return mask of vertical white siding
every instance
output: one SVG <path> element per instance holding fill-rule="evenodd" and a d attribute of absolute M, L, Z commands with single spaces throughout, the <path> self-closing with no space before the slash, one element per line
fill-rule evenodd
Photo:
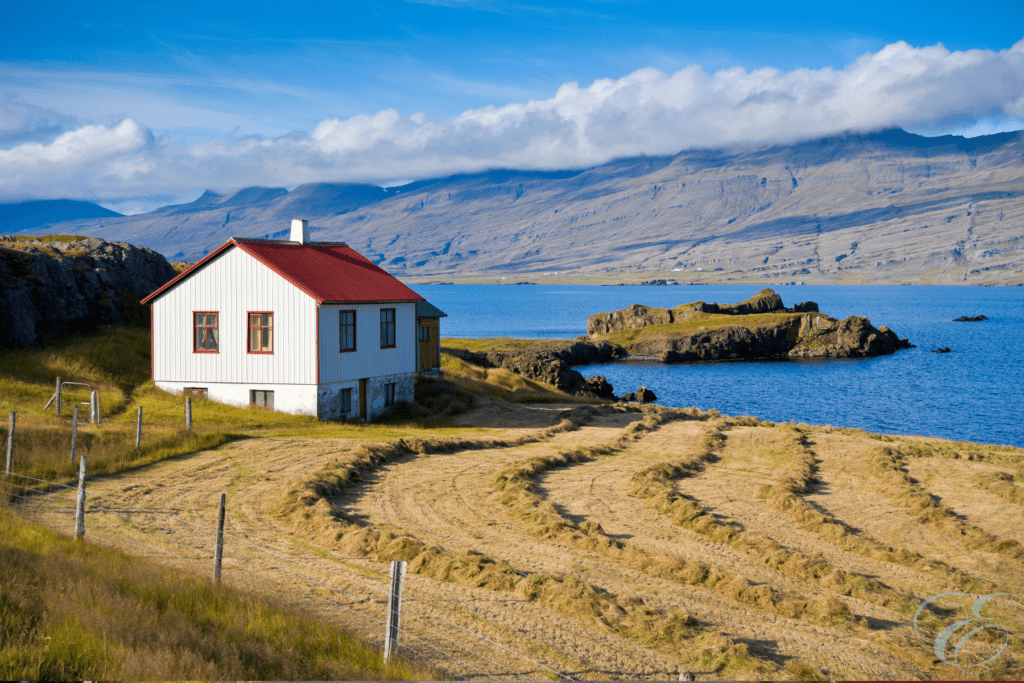
<path fill-rule="evenodd" d="M 257 388 L 262 384 L 316 384 L 316 342 L 317 307 L 314 300 L 273 271 L 237 247 L 233 247 L 156 300 L 153 305 L 153 345 L 154 379 L 158 381 L 195 383 L 199 387 L 212 383 L 245 383 Z M 248 354 L 247 349 L 247 315 L 249 311 L 274 312 L 273 354 Z M 193 311 L 214 311 L 219 313 L 219 353 L 193 353 Z"/>
<path fill-rule="evenodd" d="M 330 305 L 319 306 L 320 324 L 320 383 L 329 383 L 416 372 L 416 324 L 414 303 L 386 304 Z M 340 310 L 356 310 L 356 351 L 341 353 L 339 349 L 339 314 Z M 396 312 L 396 347 L 391 349 L 380 349 L 380 312 L 381 308 L 394 308 Z"/>

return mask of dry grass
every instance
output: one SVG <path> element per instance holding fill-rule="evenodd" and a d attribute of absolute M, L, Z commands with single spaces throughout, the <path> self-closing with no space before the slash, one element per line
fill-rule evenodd
<path fill-rule="evenodd" d="M 491 486 L 502 493 L 498 501 L 522 522 L 533 536 L 566 544 L 577 549 L 601 553 L 644 573 L 686 585 L 703 587 L 725 594 L 737 602 L 759 610 L 792 618 L 806 618 L 832 624 L 840 618 L 854 623 L 855 619 L 844 602 L 838 610 L 830 601 L 808 601 L 796 596 L 787 596 L 767 585 L 754 585 L 745 577 L 733 571 L 723 571 L 704 562 L 688 562 L 682 558 L 645 550 L 633 544 L 609 538 L 599 524 L 591 521 L 577 524 L 564 517 L 553 504 L 541 495 L 534 481 L 536 476 L 553 469 L 570 466 L 621 452 L 644 435 L 674 420 L 689 419 L 711 419 L 711 415 L 695 410 L 677 412 L 648 406 L 650 414 L 626 427 L 621 435 L 606 445 L 594 448 L 582 448 L 531 458 L 513 467 L 504 469 L 493 476 Z M 704 433 L 705 453 L 721 445 L 722 437 L 719 423 Z M 640 478 L 660 476 L 663 472 L 660 466 L 646 469 Z"/>
<path fill-rule="evenodd" d="M 974 480 L 977 485 L 997 495 L 1008 502 L 1018 505 L 1024 505 L 1024 485 L 1024 475 L 1007 472 L 998 472 L 980 476 Z"/>
<path fill-rule="evenodd" d="M 1024 546 L 1012 539 L 1001 539 L 960 519 L 953 511 L 927 492 L 908 475 L 904 461 L 906 457 L 923 457 L 930 453 L 925 445 L 881 446 L 873 450 L 870 457 L 873 473 L 882 484 L 882 489 L 891 500 L 909 510 L 919 522 L 934 525 L 948 535 L 962 542 L 966 547 L 986 550 L 1019 559 L 1024 558 Z"/>
<path fill-rule="evenodd" d="M 717 460 L 716 452 L 724 443 L 723 430 L 735 425 L 752 426 L 757 420 L 720 419 L 708 423 L 700 440 L 688 458 L 646 468 L 633 475 L 632 495 L 647 500 L 650 507 L 667 516 L 675 523 L 719 543 L 757 554 L 767 566 L 798 579 L 812 581 L 842 595 L 854 597 L 905 613 L 912 613 L 917 605 L 913 597 L 894 590 L 869 577 L 843 571 L 819 554 L 812 556 L 786 548 L 766 536 L 749 533 L 735 522 L 718 520 L 698 502 L 677 492 L 673 481 L 696 474 Z M 803 526 L 828 529 L 835 521 L 821 515 L 796 494 L 806 492 L 814 480 L 814 459 L 808 450 L 805 434 L 794 426 L 781 425 L 788 433 L 788 451 L 793 456 L 774 485 L 764 487 L 760 493 L 777 509 L 786 512 Z M 856 621 L 843 602 L 843 608 L 827 609 L 817 614 L 824 621 L 846 620 Z"/>
<path fill-rule="evenodd" d="M 409 562 L 408 571 L 438 580 L 515 594 L 530 601 L 536 601 L 585 624 L 606 629 L 667 652 L 696 651 L 698 660 L 712 662 L 718 670 L 767 671 L 772 667 L 750 656 L 745 646 L 717 634 L 712 640 L 686 614 L 651 608 L 638 598 L 623 598 L 573 577 L 521 572 L 508 564 L 471 551 L 459 553 L 428 545 L 409 534 L 384 526 L 361 526 L 347 522 L 325 502 L 361 480 L 363 476 L 389 462 L 414 453 L 449 453 L 455 451 L 514 447 L 551 438 L 558 433 L 575 430 L 591 418 L 594 408 L 584 406 L 568 411 L 564 420 L 553 427 L 517 439 L 437 440 L 401 440 L 387 444 L 362 446 L 305 481 L 295 483 L 285 491 L 278 505 L 279 514 L 294 521 L 297 530 L 329 537 L 332 546 L 345 553 L 387 561 L 399 559 Z M 748 587 L 762 593 L 764 589 L 733 584 L 733 589 L 739 592 Z M 690 574 L 707 575 L 700 568 Z M 719 577 L 719 583 L 726 585 L 725 577 Z M 641 430 L 632 430 L 629 439 Z"/>
<path fill-rule="evenodd" d="M 259 680 L 269 679 L 386 680 L 423 679 L 431 674 L 401 664 L 387 665 L 378 652 L 332 626 L 297 611 L 273 607 L 258 598 L 179 571 L 168 570 L 147 561 L 70 540 L 0 509 L 0 677 L 7 680 L 58 680 L 81 679 L 138 680 L 152 679 Z"/>

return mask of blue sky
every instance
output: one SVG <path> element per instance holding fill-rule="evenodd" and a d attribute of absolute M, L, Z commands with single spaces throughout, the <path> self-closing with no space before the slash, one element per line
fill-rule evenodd
<path fill-rule="evenodd" d="M 209 186 L 225 191 L 252 184 L 287 186 L 318 179 L 381 182 L 498 166 L 549 168 L 581 166 L 632 153 L 660 154 L 694 146 L 790 140 L 831 132 L 899 125 L 918 132 L 979 134 L 1024 127 L 1024 23 L 1019 3 L 890 2 L 826 3 L 590 2 L 524 3 L 454 0 L 305 3 L 256 2 L 7 3 L 0 45 L 0 201 L 63 196 L 91 199 L 128 212 L 193 197 Z"/>

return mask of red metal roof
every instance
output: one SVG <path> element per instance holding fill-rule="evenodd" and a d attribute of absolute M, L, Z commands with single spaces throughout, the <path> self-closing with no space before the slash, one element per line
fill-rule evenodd
<path fill-rule="evenodd" d="M 144 304 L 154 300 L 231 247 L 238 247 L 267 266 L 320 303 L 343 302 L 391 302 L 424 300 L 421 296 L 347 245 L 336 243 L 313 243 L 303 244 L 283 241 L 233 238 L 142 300 Z"/>

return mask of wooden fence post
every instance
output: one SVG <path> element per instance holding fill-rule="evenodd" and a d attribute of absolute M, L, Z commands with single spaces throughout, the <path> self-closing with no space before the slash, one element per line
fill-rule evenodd
<path fill-rule="evenodd" d="M 16 411 L 10 411 L 7 442 L 6 453 L 6 461 L 5 474 L 9 476 L 11 472 L 13 451 L 13 446 L 16 422 Z"/>
<path fill-rule="evenodd" d="M 390 574 L 391 578 L 386 625 L 384 656 L 386 661 L 390 660 L 397 652 L 400 627 L 400 614 L 402 589 L 407 566 L 407 562 L 394 560 L 391 564 Z"/>
<path fill-rule="evenodd" d="M 75 460 L 77 447 L 77 441 L 78 421 L 79 405 L 73 406 L 71 440 L 71 464 L 73 464 Z"/>
<path fill-rule="evenodd" d="M 79 478 L 75 519 L 75 531 L 74 536 L 75 540 L 80 540 L 84 537 L 85 531 L 85 509 L 86 492 L 85 479 L 86 475 L 87 459 L 84 454 L 80 459 Z"/>
<path fill-rule="evenodd" d="M 138 409 L 137 424 L 136 436 L 135 449 L 138 454 L 141 449 L 142 425 L 143 407 L 139 405 Z"/>
<path fill-rule="evenodd" d="M 192 428 L 192 402 L 191 397 L 186 397 L 185 402 L 185 418 L 186 428 L 191 431 Z"/>
<path fill-rule="evenodd" d="M 221 580 L 221 573 L 223 549 L 223 540 L 225 516 L 226 493 L 220 493 L 219 505 L 218 522 L 215 547 L 213 579 L 218 584 Z"/>
<path fill-rule="evenodd" d="M 62 381 L 60 377 L 56 377 L 56 413 L 58 417 L 62 417 Z"/>
<path fill-rule="evenodd" d="M 99 425 L 100 419 L 98 397 L 98 392 L 94 389 L 90 395 L 90 424 Z"/>

